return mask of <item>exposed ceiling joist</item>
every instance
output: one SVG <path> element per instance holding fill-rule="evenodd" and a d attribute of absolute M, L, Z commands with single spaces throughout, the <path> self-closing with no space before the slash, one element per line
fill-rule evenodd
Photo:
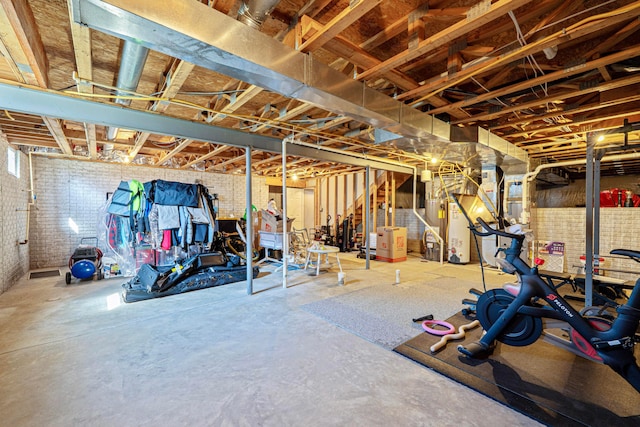
<path fill-rule="evenodd" d="M 235 130 L 150 113 L 107 104 L 98 103 L 33 88 L 21 87 L 0 83 L 0 108 L 23 112 L 35 112 L 43 116 L 74 120 L 89 121 L 108 126 L 114 126 L 167 135 L 176 135 L 182 138 L 219 143 L 239 147 L 249 147 L 263 151 L 278 153 L 281 151 L 281 140 L 256 134 L 249 134 Z M 312 148 L 297 144 L 292 144 L 286 149 L 289 154 L 302 157 L 314 158 L 361 166 L 370 165 L 373 169 L 388 170 L 412 175 L 414 168 L 382 159 L 338 153 L 320 148 Z M 64 146 L 65 139 L 59 142 L 65 154 L 72 155 L 72 151 L 68 143 Z M 52 122 L 54 128 L 61 130 L 58 119 L 45 119 Z"/>
<path fill-rule="evenodd" d="M 358 78 L 362 80 L 370 79 L 390 70 L 396 68 L 432 51 L 440 47 L 453 42 L 458 38 L 463 36 L 467 33 L 486 24 L 496 17 L 501 16 L 530 2 L 532 0 L 500 0 L 495 3 L 491 4 L 491 1 L 483 0 L 471 9 L 467 15 L 467 19 L 458 22 L 452 25 L 445 30 L 430 37 L 420 42 L 415 49 L 407 50 L 360 74 Z"/>

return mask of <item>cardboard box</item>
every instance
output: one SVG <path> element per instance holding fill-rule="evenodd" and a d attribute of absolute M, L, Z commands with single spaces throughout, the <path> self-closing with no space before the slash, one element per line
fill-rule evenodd
<path fill-rule="evenodd" d="M 284 222 L 281 218 L 280 220 L 276 219 L 276 216 L 263 209 L 259 213 L 258 218 L 259 228 L 257 228 L 261 231 L 272 232 L 283 232 L 283 224 Z M 288 218 L 287 223 L 287 232 L 291 231 L 292 225 L 295 218 Z"/>
<path fill-rule="evenodd" d="M 376 242 L 376 260 L 388 262 L 398 262 L 405 261 L 407 257 L 407 231 L 405 227 L 380 227 L 377 229 Z"/>

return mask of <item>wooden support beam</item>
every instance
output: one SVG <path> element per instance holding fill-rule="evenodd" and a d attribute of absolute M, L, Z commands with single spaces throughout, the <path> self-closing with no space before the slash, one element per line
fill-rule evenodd
<path fill-rule="evenodd" d="M 188 139 L 184 139 L 177 144 L 176 147 L 169 152 L 162 156 L 155 164 L 155 165 L 160 166 L 164 164 L 166 162 L 185 149 L 192 141 L 193 140 Z"/>
<path fill-rule="evenodd" d="M 330 40 L 380 4 L 382 0 L 352 0 L 348 8 L 346 8 L 324 26 L 321 30 L 317 32 L 307 40 L 300 45 L 298 49 L 303 52 L 307 52 L 319 49 Z"/>
<path fill-rule="evenodd" d="M 20 75 L 16 77 L 26 83 L 48 89 L 48 61 L 35 18 L 27 1 L 0 0 L 0 41 L 5 47 L 10 56 L 7 60 L 14 63 Z"/>
<path fill-rule="evenodd" d="M 462 57 L 459 52 L 456 52 L 448 57 L 447 60 L 447 74 L 452 75 L 462 70 L 463 61 Z"/>
<path fill-rule="evenodd" d="M 596 92 L 601 92 L 625 86 L 640 84 L 640 76 L 633 76 L 618 79 L 603 83 L 597 86 L 580 90 L 567 91 L 563 93 L 557 93 L 546 97 L 503 108 L 499 113 L 488 113 L 472 116 L 467 119 L 453 121 L 452 124 L 457 124 L 472 121 L 480 121 L 491 120 L 500 116 L 504 116 L 507 112 L 513 112 L 533 107 L 544 105 L 549 102 L 558 102 L 570 98 Z"/>
<path fill-rule="evenodd" d="M 430 111 L 431 114 L 437 114 L 477 104 L 494 98 L 501 97 L 542 84 L 547 83 L 581 73 L 623 60 L 623 59 L 635 56 L 640 55 L 640 45 L 636 45 L 624 51 L 615 53 L 599 59 L 588 62 L 581 66 L 570 69 L 564 69 L 532 79 L 479 95 L 473 98 L 453 103 L 445 107 L 436 108 Z"/>
<path fill-rule="evenodd" d="M 164 82 L 160 83 L 157 87 L 164 87 L 159 97 L 170 99 L 176 96 L 180 89 L 195 66 L 194 64 L 181 60 L 175 60 L 166 75 Z M 137 155 L 151 134 L 147 132 L 137 132 L 135 136 L 135 141 L 134 146 L 128 156 L 132 159 Z M 166 102 L 159 102 L 155 101 L 150 108 L 151 111 L 162 112 L 166 111 L 170 104 Z"/>
<path fill-rule="evenodd" d="M 385 61 L 379 65 L 359 74 L 358 79 L 362 80 L 371 79 L 411 61 L 419 57 L 427 54 L 442 46 L 446 45 L 463 36 L 469 32 L 482 26 L 511 11 L 532 1 L 533 0 L 500 0 L 492 4 L 484 0 L 477 5 L 480 6 L 489 6 L 484 13 L 480 12 L 475 16 L 468 14 L 467 19 L 458 22 L 452 25 L 445 30 L 431 36 L 419 43 L 418 47 L 414 49 L 402 52 Z"/>
<path fill-rule="evenodd" d="M 598 101 L 567 110 L 566 109 L 545 114 L 532 116 L 490 127 L 491 131 L 508 128 L 516 128 L 521 125 L 528 125 L 534 122 L 538 122 L 556 117 L 560 114 L 569 115 L 573 115 L 580 114 L 592 111 L 596 111 L 604 108 L 627 103 L 640 101 L 640 96 L 639 89 L 632 85 L 623 87 L 619 89 L 603 92 L 600 96 Z"/>
<path fill-rule="evenodd" d="M 65 155 L 71 156 L 73 155 L 73 151 L 65 135 L 62 125 L 61 121 L 58 119 L 43 116 L 42 118 L 47 127 L 54 138 L 59 147 Z"/>
<path fill-rule="evenodd" d="M 595 59 L 599 57 L 621 42 L 627 39 L 640 29 L 640 19 L 634 19 L 628 23 L 621 29 L 611 36 L 606 38 L 599 44 L 588 52 L 584 54 L 584 57 L 588 59 Z"/>
<path fill-rule="evenodd" d="M 425 38 L 426 31 L 424 22 L 421 18 L 425 15 L 429 8 L 427 4 L 422 5 L 410 13 L 408 17 L 408 48 L 409 50 L 418 48 L 420 42 L 422 42 Z"/>
<path fill-rule="evenodd" d="M 276 121 L 282 122 L 286 122 L 295 118 L 314 108 L 315 108 L 312 104 L 303 103 L 288 111 L 284 114 L 278 117 Z M 251 129 L 252 132 L 258 132 L 265 129 L 269 127 L 269 123 L 266 123 Z"/>
<path fill-rule="evenodd" d="M 524 132 L 519 132 L 507 135 L 510 138 L 525 137 L 529 137 L 532 135 L 543 133 L 548 133 L 556 131 L 561 131 L 566 134 L 566 127 L 574 128 L 578 127 L 577 132 L 585 132 L 601 128 L 600 123 L 604 121 L 612 121 L 614 120 L 622 126 L 621 120 L 635 115 L 640 114 L 640 103 L 636 103 L 634 111 L 630 109 L 634 106 L 627 106 L 620 112 L 606 112 L 602 109 L 598 110 L 599 114 L 594 117 L 586 118 L 582 120 L 575 120 L 571 123 L 565 124 L 538 127 Z"/>
<path fill-rule="evenodd" d="M 96 125 L 91 123 L 84 123 L 85 132 L 87 145 L 88 147 L 88 151 L 90 159 L 95 160 L 97 159 L 97 142 L 96 129 Z"/>
<path fill-rule="evenodd" d="M 214 157 L 231 148 L 230 146 L 220 146 L 218 147 L 212 151 L 202 156 L 201 156 L 194 160 L 189 162 L 180 168 L 181 169 L 185 170 L 198 163 L 209 159 Z"/>
<path fill-rule="evenodd" d="M 546 48 L 560 45 L 564 41 L 569 42 L 599 31 L 605 28 L 618 24 L 634 17 L 640 12 L 640 1 L 629 5 L 621 12 L 613 15 L 607 14 L 605 20 L 604 15 L 589 18 L 537 41 L 520 47 L 505 54 L 487 59 L 467 68 L 459 73 L 453 79 L 439 78 L 421 87 L 419 91 L 431 90 L 431 93 L 414 100 L 413 104 L 424 101 L 443 90 L 452 87 L 481 73 L 486 73 L 496 68 L 524 58 L 535 53 L 540 52 Z M 530 80 L 527 86 L 531 86 Z"/>
<path fill-rule="evenodd" d="M 80 79 L 76 89 L 79 93 L 94 94 L 93 85 L 89 84 L 93 79 L 92 54 L 92 47 L 90 31 L 88 27 L 75 23 L 71 17 L 71 4 L 69 1 L 68 5 L 70 20 L 69 18 L 77 74 Z M 85 135 L 86 142 L 88 147 L 89 157 L 93 160 L 97 160 L 97 148 L 96 125 L 91 123 L 84 123 Z"/>

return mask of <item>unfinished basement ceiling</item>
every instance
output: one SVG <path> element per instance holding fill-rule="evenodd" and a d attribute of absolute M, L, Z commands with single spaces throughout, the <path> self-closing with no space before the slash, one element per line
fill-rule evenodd
<path fill-rule="evenodd" d="M 462 163 L 474 161 L 516 164 L 528 155 L 533 162 L 548 163 L 585 158 L 587 132 L 605 131 L 640 121 L 640 1 L 526 0 L 472 1 L 323 0 L 242 1 L 158 1 L 30 0 L 24 2 L 1 0 L 0 75 L 2 85 L 28 85 L 32 89 L 94 103 L 109 104 L 172 118 L 239 132 L 268 141 L 251 155 L 254 174 L 280 176 L 279 140 L 292 134 L 306 146 L 421 166 L 432 158 Z M 155 133 L 141 124 L 137 129 L 112 126 L 104 116 L 91 121 L 70 109 L 56 116 L 34 104 L 27 112 L 0 95 L 0 130 L 11 144 L 80 158 L 230 173 L 245 172 L 244 144 L 187 138 L 190 133 Z M 286 160 L 300 177 L 353 172 L 363 167 L 322 156 L 310 157 L 291 155 Z M 82 17 L 77 8 L 105 9 L 135 8 L 141 28 L 122 28 Z M 209 25 L 211 38 L 203 42 L 210 51 L 170 42 Z M 634 145 L 640 138 L 638 127 L 631 125 L 627 134 L 610 133 L 598 146 Z M 602 175 L 640 173 L 640 159 L 602 165 Z M 250 61 L 239 65 L 247 71 L 269 52 L 278 52 L 255 73 L 240 73 L 230 63 L 242 54 Z M 134 49 L 149 47 L 133 62 L 126 36 L 136 30 L 142 35 Z M 303 88 L 292 91 L 283 86 L 301 62 Z M 460 128 L 470 128 L 460 134 L 480 135 L 479 141 L 454 138 Z M 173 12 L 176 19 L 159 30 L 154 25 Z M 363 101 L 354 98 L 361 89 Z M 238 10 L 245 18 L 237 22 Z M 226 23 L 220 29 L 212 23 Z"/>

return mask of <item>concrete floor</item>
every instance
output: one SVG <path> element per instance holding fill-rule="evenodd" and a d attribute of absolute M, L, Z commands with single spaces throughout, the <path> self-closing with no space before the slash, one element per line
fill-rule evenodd
<path fill-rule="evenodd" d="M 64 284 L 64 269 L 58 278 L 23 279 L 0 297 L 0 425 L 10 426 L 288 426 L 532 426 L 541 424 L 468 388 L 302 309 L 307 304 L 374 286 L 394 286 L 396 269 L 401 269 L 401 282 L 425 282 L 424 277 L 464 278 L 461 283 L 473 281 L 481 288 L 478 265 L 456 266 L 423 261 L 418 257 L 394 264 L 371 261 L 370 271 L 354 253 L 340 254 L 347 281 L 343 287 L 337 284 L 337 264 L 317 278 L 302 271 L 290 271 L 287 290 L 282 287 L 282 272 L 269 273 L 275 266 L 263 265 L 261 277 L 254 281 L 255 295 L 246 295 L 246 281 L 143 302 L 118 305 L 121 279 Z M 467 284 L 439 292 L 420 315 L 431 313 L 444 319 L 462 308 L 461 299 L 469 297 Z M 504 284 L 510 278 L 489 271 L 487 281 Z"/>

